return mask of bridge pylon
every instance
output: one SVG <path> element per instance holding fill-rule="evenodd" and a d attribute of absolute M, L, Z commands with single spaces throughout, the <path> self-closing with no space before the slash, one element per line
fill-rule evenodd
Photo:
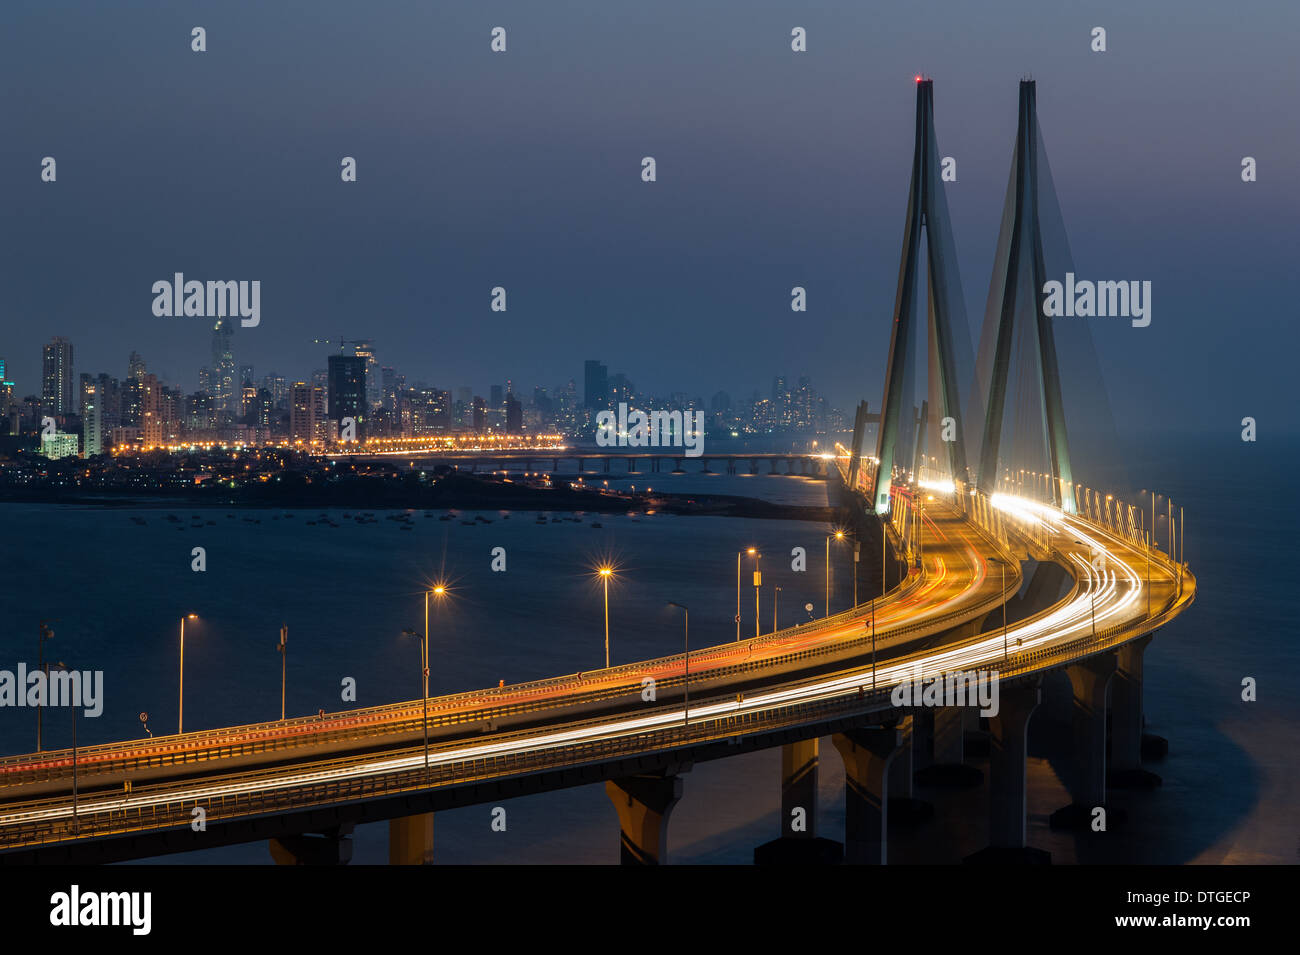
<path fill-rule="evenodd" d="M 955 251 L 942 184 L 941 167 L 934 128 L 932 79 L 918 79 L 913 163 L 884 392 L 877 438 L 877 460 L 871 496 L 876 514 L 889 513 L 893 470 L 901 463 L 908 467 L 925 454 L 924 437 L 911 423 L 912 398 L 909 384 L 919 330 L 916 325 L 922 228 L 926 235 L 928 412 L 940 423 L 949 418 L 960 428 L 962 420 L 958 365 L 968 364 L 970 347 Z M 947 429 L 930 427 L 931 456 L 941 460 L 940 471 L 963 481 L 968 480 L 964 442 L 945 433 Z M 906 432 L 900 419 L 907 413 Z"/>
<path fill-rule="evenodd" d="M 988 391 L 977 481 L 980 491 L 992 494 L 997 486 L 1003 425 L 1014 339 L 1019 326 L 1023 343 L 1035 358 L 1033 390 L 1039 398 L 1043 436 L 1051 477 L 1051 503 L 1075 514 L 1074 488 L 1059 367 L 1052 318 L 1045 315 L 1041 297 L 1047 278 L 1040 218 L 1040 144 L 1036 110 L 1036 89 L 1034 80 L 1020 81 L 1018 130 L 991 282 L 980 359 L 980 385 Z"/>

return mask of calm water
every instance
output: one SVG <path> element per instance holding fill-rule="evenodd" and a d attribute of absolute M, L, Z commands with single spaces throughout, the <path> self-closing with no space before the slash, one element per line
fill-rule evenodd
<path fill-rule="evenodd" d="M 454 597 L 433 620 L 431 692 L 441 693 L 573 672 L 603 663 L 603 604 L 591 567 L 608 558 L 620 567 L 609 597 L 614 663 L 679 650 L 682 622 L 667 600 L 691 606 L 693 645 L 734 637 L 736 552 L 753 543 L 765 553 L 762 630 L 771 629 L 771 585 L 780 586 L 780 624 L 806 619 L 803 604 L 822 605 L 824 524 L 691 517 L 583 515 L 583 523 L 535 524 L 536 514 L 483 512 L 492 524 L 463 525 L 414 513 L 410 532 L 376 510 L 377 523 L 360 525 L 331 510 L 337 528 L 307 525 L 320 511 L 153 508 L 99 510 L 59 506 L 5 505 L 0 548 L 9 572 L 0 579 L 4 668 L 35 657 L 37 620 L 57 620 L 47 655 L 77 667 L 105 670 L 105 715 L 78 723 L 81 742 L 140 736 L 139 712 L 148 711 L 155 732 L 175 730 L 178 628 L 182 613 L 200 614 L 186 629 L 186 726 L 193 728 L 275 718 L 279 707 L 278 627 L 290 625 L 288 711 L 298 715 L 340 707 L 339 681 L 355 677 L 362 706 L 419 696 L 419 647 L 400 631 L 421 626 L 421 587 L 439 574 L 451 581 Z M 1046 815 L 1069 800 L 1048 763 L 1036 760 L 1031 771 L 1031 843 L 1052 851 L 1056 861 L 1295 861 L 1296 776 L 1291 759 L 1300 715 L 1293 690 L 1297 670 L 1296 627 L 1284 609 L 1291 578 L 1283 547 L 1296 528 L 1281 479 L 1298 449 L 1185 441 L 1134 451 L 1131 472 L 1168 491 L 1187 509 L 1187 554 L 1202 587 L 1192 612 L 1158 636 L 1147 655 L 1147 727 L 1171 741 L 1161 790 L 1115 797 L 1131 814 L 1128 826 L 1104 839 L 1078 839 L 1047 830 Z M 508 832 L 491 832 L 488 805 L 438 814 L 435 843 L 439 862 L 617 862 L 617 822 L 601 785 L 506 802 Z M 778 749 L 692 768 L 671 823 L 671 857 L 678 862 L 749 862 L 754 847 L 777 833 Z M 940 808 L 934 823 L 892 836 L 896 851 L 918 861 L 952 862 L 983 845 L 983 793 L 917 792 Z M 824 504 L 825 483 L 800 477 L 659 473 L 625 478 L 669 491 L 745 494 L 793 503 Z M 837 838 L 843 827 L 842 770 L 834 750 L 823 741 L 821 831 Z M 0 751 L 32 750 L 35 718 L 30 710 L 0 710 Z M 167 858 L 182 863 L 270 861 L 264 843 Z M 377 824 L 355 832 L 355 862 L 385 862 L 387 827 Z M 848 606 L 848 550 L 838 557 L 833 608 Z M 809 573 L 791 573 L 788 554 L 794 545 L 808 548 Z M 59 715 L 46 728 L 49 745 L 66 744 L 71 734 Z M 1241 677 L 1258 678 L 1260 702 L 1240 702 Z M 207 573 L 189 571 L 193 546 L 207 548 Z M 744 587 L 744 633 L 753 630 L 753 589 Z M 490 550 L 506 547 L 507 572 L 490 571 Z"/>

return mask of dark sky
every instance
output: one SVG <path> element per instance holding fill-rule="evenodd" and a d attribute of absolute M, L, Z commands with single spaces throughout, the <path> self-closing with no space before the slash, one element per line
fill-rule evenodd
<path fill-rule="evenodd" d="M 981 318 L 1015 132 L 1017 80 L 1037 79 L 1039 115 L 1080 277 L 1153 281 L 1151 327 L 1095 319 L 1099 352 L 1122 431 L 1230 429 L 1247 413 L 1272 430 L 1291 429 L 1296 344 L 1297 179 L 1300 3 L 1204 0 L 1043 4 L 1039 0 L 900 4 L 735 2 L 338 3 L 334 2 L 72 3 L 6 1 L 0 8 L 0 348 L 21 395 L 39 392 L 40 345 L 56 333 L 74 340 L 77 371 L 124 373 L 133 348 L 161 375 L 191 391 L 209 354 L 209 322 L 152 316 L 150 285 L 181 270 L 190 278 L 262 280 L 262 325 L 235 333 L 236 362 L 298 378 L 325 364 L 316 337 L 373 337 L 380 362 L 444 388 L 470 383 L 478 393 L 509 376 L 524 390 L 580 376 L 582 359 L 597 356 L 650 393 L 766 390 L 773 374 L 810 375 L 838 406 L 880 398 L 910 165 L 915 72 L 934 77 L 939 151 L 959 161 L 948 195 L 970 316 Z M 809 313 L 789 311 L 791 286 L 808 287 Z M 1243 184 L 1239 164 L 1247 154 L 1259 160 L 1259 182 Z M 357 157 L 359 182 L 339 182 L 339 159 Z M 509 312 L 489 311 L 490 288 L 508 288 Z M 643 155 L 657 157 L 659 182 L 639 181 Z M 57 158 L 58 183 L 39 182 L 40 159 Z M 791 27 L 807 28 L 809 52 L 790 52 Z M 508 53 L 488 50 L 493 26 L 508 29 Z M 190 52 L 190 28 L 206 27 L 208 53 Z M 1091 27 L 1108 29 L 1108 52 L 1089 51 Z"/>

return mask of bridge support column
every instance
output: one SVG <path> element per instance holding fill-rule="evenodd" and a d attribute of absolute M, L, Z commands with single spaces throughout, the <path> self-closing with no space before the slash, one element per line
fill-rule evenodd
<path fill-rule="evenodd" d="M 668 819 L 673 808 L 681 797 L 683 789 L 680 775 L 664 775 L 627 777 L 606 781 L 606 791 L 618 814 L 620 825 L 620 862 L 624 865 L 653 865 L 666 864 L 668 844 Z"/>
<path fill-rule="evenodd" d="M 843 850 L 841 844 L 816 836 L 817 799 L 819 758 L 819 741 L 816 738 L 782 745 L 780 834 L 777 839 L 759 846 L 753 855 L 756 865 L 785 864 L 837 864 L 842 860 Z"/>
<path fill-rule="evenodd" d="M 396 818 L 389 821 L 389 865 L 433 865 L 433 813 L 423 813 L 417 815 Z"/>
<path fill-rule="evenodd" d="M 352 824 L 345 824 L 318 834 L 300 834 L 275 838 L 269 841 L 270 852 L 277 865 L 344 865 L 352 860 Z"/>
<path fill-rule="evenodd" d="M 911 737 L 898 728 L 850 730 L 831 737 L 844 762 L 846 781 L 846 808 L 844 858 L 845 863 L 882 865 L 887 863 L 888 786 L 890 765 Z"/>
<path fill-rule="evenodd" d="M 930 710 L 933 714 L 933 762 L 918 773 L 919 781 L 924 785 L 951 788 L 968 788 L 976 786 L 982 782 L 983 774 L 979 769 L 965 764 L 965 734 L 971 719 L 972 708 L 964 706 L 944 706 Z"/>
<path fill-rule="evenodd" d="M 1157 774 L 1144 770 L 1141 765 L 1143 737 L 1143 662 L 1145 650 L 1153 638 L 1151 633 L 1121 646 L 1116 654 L 1117 670 L 1111 686 L 1111 770 L 1108 776 L 1108 785 L 1117 788 L 1153 788 L 1162 784 Z"/>
<path fill-rule="evenodd" d="M 1072 690 L 1073 772 L 1066 774 L 1070 781 L 1071 804 L 1054 812 L 1050 821 L 1053 828 L 1085 828 L 1090 824 L 1092 811 L 1099 806 L 1104 806 L 1106 798 L 1106 720 L 1108 687 L 1117 669 L 1116 654 L 1104 653 L 1072 665 L 1064 669 Z"/>
<path fill-rule="evenodd" d="M 1033 686 L 1000 687 L 998 714 L 989 718 L 990 757 L 989 774 L 990 810 L 989 825 L 989 847 L 966 858 L 966 863 L 995 863 L 1016 862 L 1050 864 L 1050 853 L 1027 846 L 1026 826 L 1027 814 L 1027 733 L 1030 719 L 1042 700 L 1041 687 L 1036 682 Z"/>

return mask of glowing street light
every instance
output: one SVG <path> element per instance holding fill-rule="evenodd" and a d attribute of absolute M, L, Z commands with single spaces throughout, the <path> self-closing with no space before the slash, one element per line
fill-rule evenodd
<path fill-rule="evenodd" d="M 736 641 L 738 642 L 740 638 L 741 612 L 740 604 L 741 598 L 741 560 L 744 554 L 757 557 L 758 555 L 755 547 L 749 547 L 748 549 L 737 553 L 736 599 L 736 613 L 735 617 L 736 631 Z"/>
<path fill-rule="evenodd" d="M 830 562 L 829 545 L 832 537 L 837 541 L 841 541 L 845 539 L 845 532 L 842 530 L 836 530 L 833 535 L 828 535 L 825 540 L 825 547 L 826 551 L 825 560 L 825 616 L 829 617 L 830 575 Z"/>
<path fill-rule="evenodd" d="M 185 620 L 198 620 L 197 614 L 191 613 L 181 618 L 180 625 L 180 637 L 179 694 L 178 734 L 183 733 L 183 688 L 184 666 L 184 652 Z"/>
<path fill-rule="evenodd" d="M 597 573 L 602 581 L 604 594 L 604 621 L 605 643 L 605 668 L 608 669 L 610 665 L 609 611 L 608 594 L 608 583 L 614 572 L 612 567 L 606 565 L 598 568 Z"/>

